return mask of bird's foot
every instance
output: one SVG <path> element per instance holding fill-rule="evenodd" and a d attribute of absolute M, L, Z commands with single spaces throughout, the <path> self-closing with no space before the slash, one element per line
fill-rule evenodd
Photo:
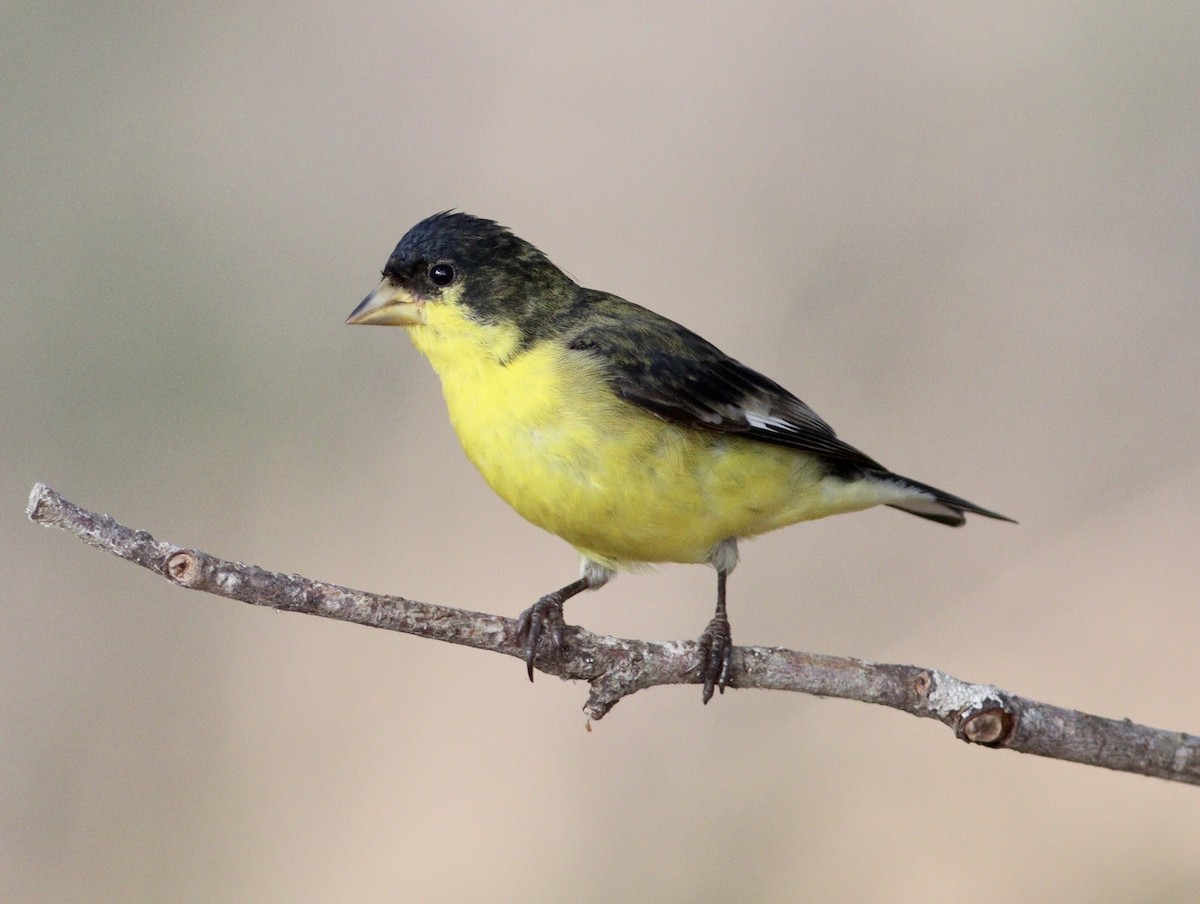
<path fill-rule="evenodd" d="M 534 663 L 540 638 L 545 634 L 551 656 L 556 659 L 560 656 L 564 641 L 564 633 L 563 600 L 560 591 L 544 596 L 519 615 L 517 622 L 517 638 L 525 642 L 525 660 L 530 681 L 533 681 Z"/>
<path fill-rule="evenodd" d="M 712 697 L 715 689 L 723 693 L 728 681 L 733 647 L 729 620 L 723 612 L 718 611 L 698 640 L 700 651 L 700 671 L 703 678 L 702 700 L 706 705 Z"/>

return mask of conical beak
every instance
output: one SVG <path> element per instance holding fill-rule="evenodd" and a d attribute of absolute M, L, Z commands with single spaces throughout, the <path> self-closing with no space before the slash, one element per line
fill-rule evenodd
<path fill-rule="evenodd" d="M 349 316 L 346 323 L 353 325 L 378 325 L 407 326 L 425 324 L 424 302 L 414 297 L 406 290 L 393 284 L 390 280 L 384 279 L 377 288 L 362 301 Z"/>

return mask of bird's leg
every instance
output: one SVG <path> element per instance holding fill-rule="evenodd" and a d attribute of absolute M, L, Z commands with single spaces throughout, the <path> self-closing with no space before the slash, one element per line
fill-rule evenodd
<path fill-rule="evenodd" d="M 714 616 L 698 640 L 700 651 L 700 669 L 703 680 L 702 702 L 707 704 L 711 698 L 715 689 L 723 693 L 728 681 L 733 648 L 730 625 L 726 612 L 726 589 L 728 576 L 737 564 L 738 558 L 736 539 L 728 539 L 717 546 L 710 560 L 717 572 L 717 602 Z"/>
<path fill-rule="evenodd" d="M 563 606 L 566 600 L 585 590 L 598 588 L 610 579 L 613 573 L 610 569 L 584 558 L 580 578 L 561 588 L 545 595 L 519 615 L 517 623 L 517 638 L 525 641 L 525 658 L 529 680 L 533 681 L 534 663 L 539 642 L 544 632 L 547 637 L 551 655 L 556 658 L 560 656 L 564 640 L 564 627 Z"/>
<path fill-rule="evenodd" d="M 518 639 L 524 639 L 526 643 L 525 658 L 529 680 L 533 680 L 534 661 L 539 640 L 545 630 L 553 654 L 557 656 L 563 643 L 563 631 L 565 624 L 563 616 L 563 605 L 565 601 L 587 588 L 586 580 L 582 577 L 567 585 L 542 597 L 519 616 L 517 624 Z"/>
<path fill-rule="evenodd" d="M 714 616 L 699 639 L 701 658 L 701 668 L 704 681 L 702 699 L 705 704 L 713 697 L 714 688 L 723 693 L 727 684 L 732 652 L 732 643 L 730 625 L 726 612 L 726 592 L 727 572 L 718 571 L 718 598 Z"/>

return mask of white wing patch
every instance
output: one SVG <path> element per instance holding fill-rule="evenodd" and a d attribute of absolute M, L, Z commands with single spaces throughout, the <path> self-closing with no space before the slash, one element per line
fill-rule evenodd
<path fill-rule="evenodd" d="M 745 411 L 744 415 L 747 422 L 751 427 L 771 431 L 790 431 L 795 430 L 795 425 L 786 419 L 778 416 L 749 411 Z"/>

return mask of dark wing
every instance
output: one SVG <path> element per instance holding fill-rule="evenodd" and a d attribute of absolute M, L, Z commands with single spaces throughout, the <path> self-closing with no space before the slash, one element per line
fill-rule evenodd
<path fill-rule="evenodd" d="M 887 471 L 877 462 L 836 437 L 834 430 L 806 404 L 777 383 L 732 358 L 695 333 L 658 314 L 614 296 L 584 290 L 581 301 L 588 309 L 578 328 L 566 331 L 567 346 L 602 361 L 615 394 L 667 421 L 716 432 L 732 434 L 808 452 L 827 460 L 836 472 L 849 476 L 860 471 Z"/>
<path fill-rule="evenodd" d="M 672 321 L 618 297 L 582 289 L 576 307 L 568 313 L 562 333 L 568 347 L 601 362 L 615 394 L 665 420 L 705 430 L 741 436 L 814 454 L 824 461 L 832 475 L 845 479 L 884 480 L 912 491 L 912 498 L 889 504 L 893 507 L 950 526 L 962 525 L 966 511 L 1007 522 L 1013 520 L 947 492 L 894 473 L 842 440 L 811 408 L 780 385 L 724 354 L 703 338 Z"/>

